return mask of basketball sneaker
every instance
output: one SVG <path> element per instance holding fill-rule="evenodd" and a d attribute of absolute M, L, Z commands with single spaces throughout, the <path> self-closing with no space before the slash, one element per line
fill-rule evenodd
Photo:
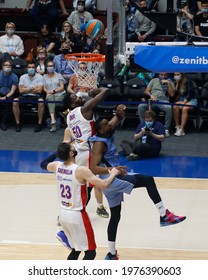
<path fill-rule="evenodd" d="M 109 214 L 106 210 L 104 206 L 100 206 L 102 207 L 97 207 L 96 213 L 98 213 L 96 214 L 104 218 L 108 218 L 109 216 Z"/>
<path fill-rule="evenodd" d="M 109 252 L 106 256 L 104 260 L 119 260 L 119 258 L 117 252 L 117 250 L 115 255 L 114 255 Z"/>
<path fill-rule="evenodd" d="M 56 238 L 68 249 L 71 250 L 71 247 L 68 241 L 67 237 L 62 229 L 61 231 L 60 231 L 56 234 Z"/>
<path fill-rule="evenodd" d="M 160 226 L 162 227 L 176 224 L 181 222 L 185 220 L 186 218 L 186 216 L 177 216 L 173 213 L 172 213 L 167 209 L 166 211 L 166 215 L 164 217 L 160 217 Z"/>

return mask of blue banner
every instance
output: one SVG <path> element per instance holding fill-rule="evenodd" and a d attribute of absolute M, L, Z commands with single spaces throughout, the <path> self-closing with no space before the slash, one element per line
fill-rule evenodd
<path fill-rule="evenodd" d="M 153 45 L 144 46 L 136 46 L 134 56 L 134 62 L 140 66 L 148 70 L 156 73 L 161 72 L 167 72 L 171 73 L 176 72 L 208 72 L 208 47 L 184 46 L 151 46 Z"/>

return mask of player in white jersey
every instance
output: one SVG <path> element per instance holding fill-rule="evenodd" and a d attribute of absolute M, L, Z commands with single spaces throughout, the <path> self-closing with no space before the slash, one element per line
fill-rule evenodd
<path fill-rule="evenodd" d="M 70 94 L 72 95 L 67 94 L 64 98 L 63 102 L 66 108 L 70 110 L 67 116 L 67 124 L 70 131 L 71 137 L 73 138 L 75 147 L 79 155 L 76 158 L 76 162 L 78 165 L 85 166 L 90 168 L 91 148 L 88 141 L 89 137 L 94 136 L 94 118 L 93 109 L 101 102 L 106 98 L 109 93 L 109 90 L 105 88 L 98 88 L 90 91 L 89 93 L 93 98 L 87 101 L 79 97 L 75 94 Z M 94 186 L 96 201 L 97 199 L 97 214 L 103 217 L 110 217 L 103 205 L 103 199 L 102 192 Z M 65 136 L 63 141 L 68 141 Z"/>
<path fill-rule="evenodd" d="M 115 168 L 110 171 L 110 176 L 106 179 L 103 180 L 94 175 L 87 167 L 75 165 L 75 157 L 77 152 L 72 144 L 62 143 L 58 146 L 57 152 L 51 155 L 41 162 L 41 167 L 56 174 L 57 186 L 60 208 L 59 220 L 64 231 L 70 243 L 72 249 L 67 259 L 70 260 L 77 260 L 81 252 L 84 251 L 84 260 L 91 260 L 95 258 L 96 254 L 96 246 L 93 229 L 90 220 L 86 211 L 86 206 L 88 195 L 87 186 L 87 182 L 94 184 L 101 189 L 105 189 L 109 187 L 116 175 L 118 175 L 118 170 Z M 57 156 L 63 161 L 54 161 Z"/>

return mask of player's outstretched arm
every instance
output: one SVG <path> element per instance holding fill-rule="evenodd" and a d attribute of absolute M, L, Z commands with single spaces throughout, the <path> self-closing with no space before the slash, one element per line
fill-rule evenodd
<path fill-rule="evenodd" d="M 113 169 L 109 170 L 109 177 L 105 179 L 101 179 L 92 173 L 92 171 L 86 167 L 82 166 L 79 166 L 76 171 L 76 177 L 79 182 L 86 181 L 93 185 L 97 185 L 95 186 L 98 187 L 102 189 L 107 189 L 114 179 L 118 174 L 119 173 L 117 169 L 115 168 L 111 168 Z"/>
<path fill-rule="evenodd" d="M 56 159 L 57 155 L 58 154 L 54 153 L 50 155 L 40 163 L 41 168 L 46 170 L 50 172 L 54 172 L 54 174 L 59 163 L 58 161 L 53 161 Z"/>

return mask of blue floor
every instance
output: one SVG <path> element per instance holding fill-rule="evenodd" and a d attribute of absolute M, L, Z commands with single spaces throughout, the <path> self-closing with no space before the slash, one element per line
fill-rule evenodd
<path fill-rule="evenodd" d="M 121 160 L 121 165 L 127 165 L 129 172 L 141 173 L 144 174 L 151 175 L 155 177 L 167 177 L 190 178 L 208 178 L 207 165 L 207 157 L 199 157 L 177 156 L 162 156 L 158 158 L 145 160 L 131 161 L 127 161 L 124 156 L 120 156 Z M 50 153 L 46 152 L 22 151 L 4 151 L 6 150 L 0 152 L 0 172 L 17 172 L 46 173 L 40 167 L 40 162 Z"/>

